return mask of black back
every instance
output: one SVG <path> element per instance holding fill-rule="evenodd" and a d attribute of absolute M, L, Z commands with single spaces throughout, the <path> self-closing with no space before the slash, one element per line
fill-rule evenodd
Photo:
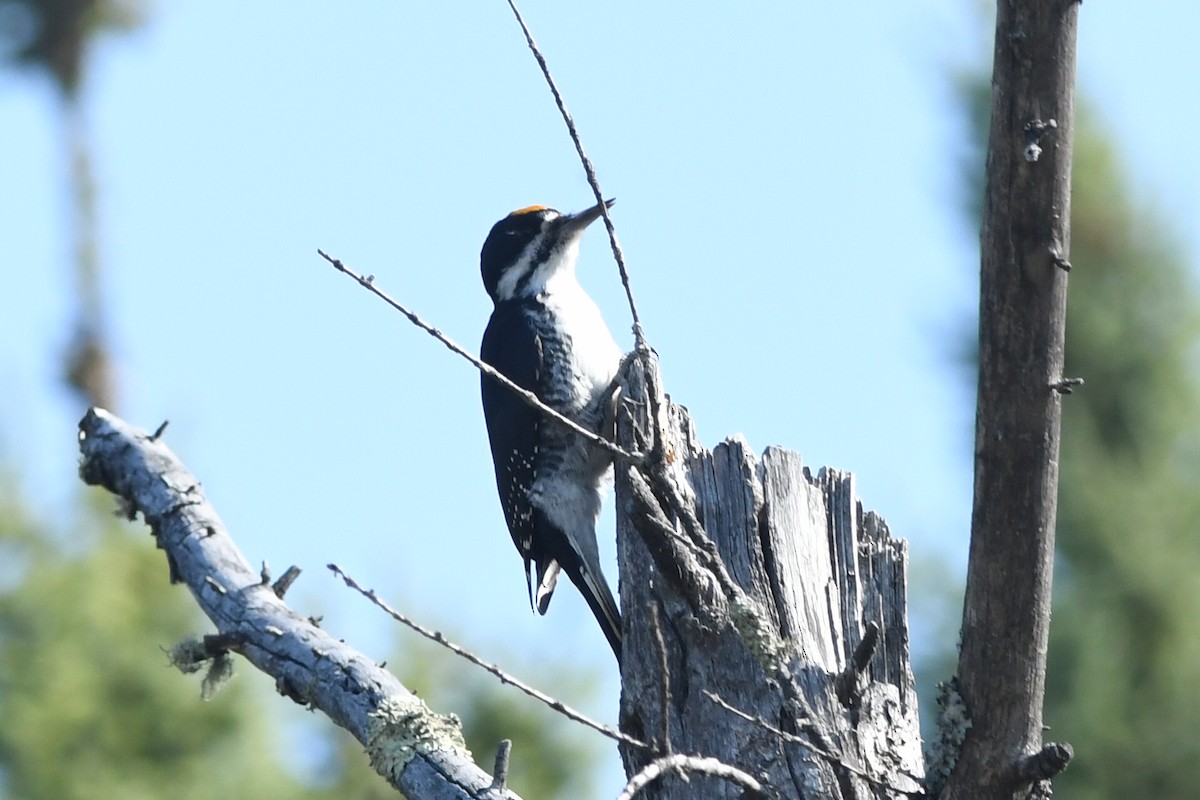
<path fill-rule="evenodd" d="M 520 512 L 528 505 L 527 493 L 534 481 L 542 415 L 509 389 L 487 375 L 481 375 L 481 391 L 501 505 L 515 545 L 527 561 L 534 557 L 534 535 L 532 518 Z M 484 333 L 480 357 L 519 386 L 541 397 L 544 393 L 542 384 L 545 373 L 541 343 L 524 307 L 537 301 L 509 302 L 497 306 Z"/>

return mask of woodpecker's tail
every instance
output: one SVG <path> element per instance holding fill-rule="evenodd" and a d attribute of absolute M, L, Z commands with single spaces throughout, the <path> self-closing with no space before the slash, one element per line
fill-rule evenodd
<path fill-rule="evenodd" d="M 617 603 L 603 575 L 583 566 L 579 569 L 567 569 L 568 575 L 583 596 L 600 626 L 612 649 L 619 665 L 622 657 L 622 621 Z"/>
<path fill-rule="evenodd" d="M 531 605 L 539 614 L 544 615 L 548 609 L 549 603 L 556 586 L 557 579 L 560 569 L 558 562 L 552 559 L 536 561 L 536 573 L 537 581 L 536 586 L 532 579 L 530 569 L 532 560 L 526 559 L 526 575 L 529 588 Z"/>
<path fill-rule="evenodd" d="M 581 564 L 579 559 L 573 559 L 566 568 L 567 575 L 583 596 L 610 644 L 619 664 L 621 660 L 622 630 L 621 618 L 618 606 L 603 575 Z M 535 566 L 537 581 L 536 587 L 530 579 L 531 603 L 540 615 L 546 614 L 561 566 L 556 560 L 538 561 Z M 527 563 L 527 579 L 531 577 Z"/>

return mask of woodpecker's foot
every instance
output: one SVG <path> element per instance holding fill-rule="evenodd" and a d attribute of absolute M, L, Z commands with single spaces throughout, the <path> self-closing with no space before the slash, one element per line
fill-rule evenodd
<path fill-rule="evenodd" d="M 620 386 L 622 376 L 638 355 L 636 350 L 623 356 L 614 377 L 604 391 L 600 399 L 604 412 L 599 434 L 608 440 L 615 443 L 616 439 L 616 414 L 619 401 L 621 397 Z"/>

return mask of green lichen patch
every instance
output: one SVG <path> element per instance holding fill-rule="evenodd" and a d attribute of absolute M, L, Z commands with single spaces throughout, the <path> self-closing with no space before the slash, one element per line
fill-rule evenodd
<path fill-rule="evenodd" d="M 401 774 L 414 757 L 436 751 L 457 750 L 468 753 L 462 733 L 460 720 L 454 715 L 440 715 L 433 712 L 419 699 L 411 696 L 406 698 L 388 698 L 369 717 L 366 750 L 372 765 L 379 773 L 395 784 Z"/>

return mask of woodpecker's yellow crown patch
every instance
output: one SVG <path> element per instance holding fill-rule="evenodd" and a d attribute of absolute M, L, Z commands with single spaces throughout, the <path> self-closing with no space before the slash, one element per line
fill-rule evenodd
<path fill-rule="evenodd" d="M 548 207 L 541 205 L 531 205 L 511 212 L 510 217 L 522 215 L 547 210 Z"/>

